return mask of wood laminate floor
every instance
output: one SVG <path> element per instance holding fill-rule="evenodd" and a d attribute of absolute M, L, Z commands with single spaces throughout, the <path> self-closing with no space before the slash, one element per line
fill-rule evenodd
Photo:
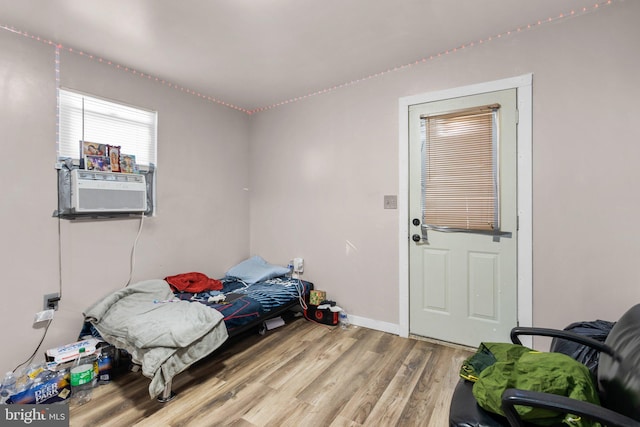
<path fill-rule="evenodd" d="M 173 390 L 178 394 L 171 402 L 162 404 L 148 396 L 149 379 L 136 372 L 129 372 L 94 390 L 91 402 L 70 408 L 70 426 L 77 426 L 330 426 L 447 426 L 450 396 L 457 381 L 460 363 L 472 353 L 465 350 L 353 326 L 346 330 L 297 319 L 284 326 L 268 332 L 265 336 L 251 334 L 230 342 L 218 351 L 173 378 Z"/>

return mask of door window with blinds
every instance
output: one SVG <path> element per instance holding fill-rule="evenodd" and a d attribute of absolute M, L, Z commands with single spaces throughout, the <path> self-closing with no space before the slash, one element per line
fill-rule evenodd
<path fill-rule="evenodd" d="M 498 155 L 499 134 L 498 136 L 499 105 L 495 104 L 477 108 L 429 116 L 421 116 L 421 129 L 423 162 L 422 173 L 422 204 L 423 224 L 434 229 L 486 233 L 491 233 L 500 230 L 500 215 Z"/>

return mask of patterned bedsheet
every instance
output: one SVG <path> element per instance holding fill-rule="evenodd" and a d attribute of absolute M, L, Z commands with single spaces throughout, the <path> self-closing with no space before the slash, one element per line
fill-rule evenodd
<path fill-rule="evenodd" d="M 269 314 L 283 307 L 296 302 L 301 298 L 307 298 L 310 291 L 314 287 L 312 283 L 293 278 L 279 277 L 248 285 L 236 278 L 230 277 L 222 278 L 223 290 L 199 293 L 175 292 L 177 298 L 184 300 L 198 301 L 213 308 L 222 313 L 228 331 L 231 336 L 235 331 L 250 324 L 259 324 L 262 319 L 268 318 Z M 228 294 L 241 294 L 238 298 L 228 303 L 221 303 L 209 302 L 210 298 L 215 297 L 221 293 Z"/>

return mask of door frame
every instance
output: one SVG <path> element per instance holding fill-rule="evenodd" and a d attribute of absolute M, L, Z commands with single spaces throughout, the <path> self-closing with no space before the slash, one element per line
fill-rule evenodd
<path fill-rule="evenodd" d="M 523 326 L 532 326 L 532 270 L 533 264 L 532 229 L 532 74 L 526 74 L 521 76 L 399 98 L 399 187 L 398 191 L 399 243 L 399 336 L 409 337 L 409 180 L 409 106 L 448 99 L 515 88 L 517 92 L 518 124 L 517 131 L 517 208 L 518 220 L 517 265 L 518 325 Z M 532 346 L 532 337 L 526 336 L 521 338 L 525 346 Z"/>

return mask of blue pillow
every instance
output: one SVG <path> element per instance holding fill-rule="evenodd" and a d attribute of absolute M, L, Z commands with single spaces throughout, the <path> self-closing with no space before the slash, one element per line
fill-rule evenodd
<path fill-rule="evenodd" d="M 232 277 L 236 277 L 249 284 L 251 284 L 279 276 L 283 276 L 289 272 L 288 268 L 267 263 L 264 259 L 259 256 L 254 256 L 236 265 L 227 271 L 226 275 Z"/>

